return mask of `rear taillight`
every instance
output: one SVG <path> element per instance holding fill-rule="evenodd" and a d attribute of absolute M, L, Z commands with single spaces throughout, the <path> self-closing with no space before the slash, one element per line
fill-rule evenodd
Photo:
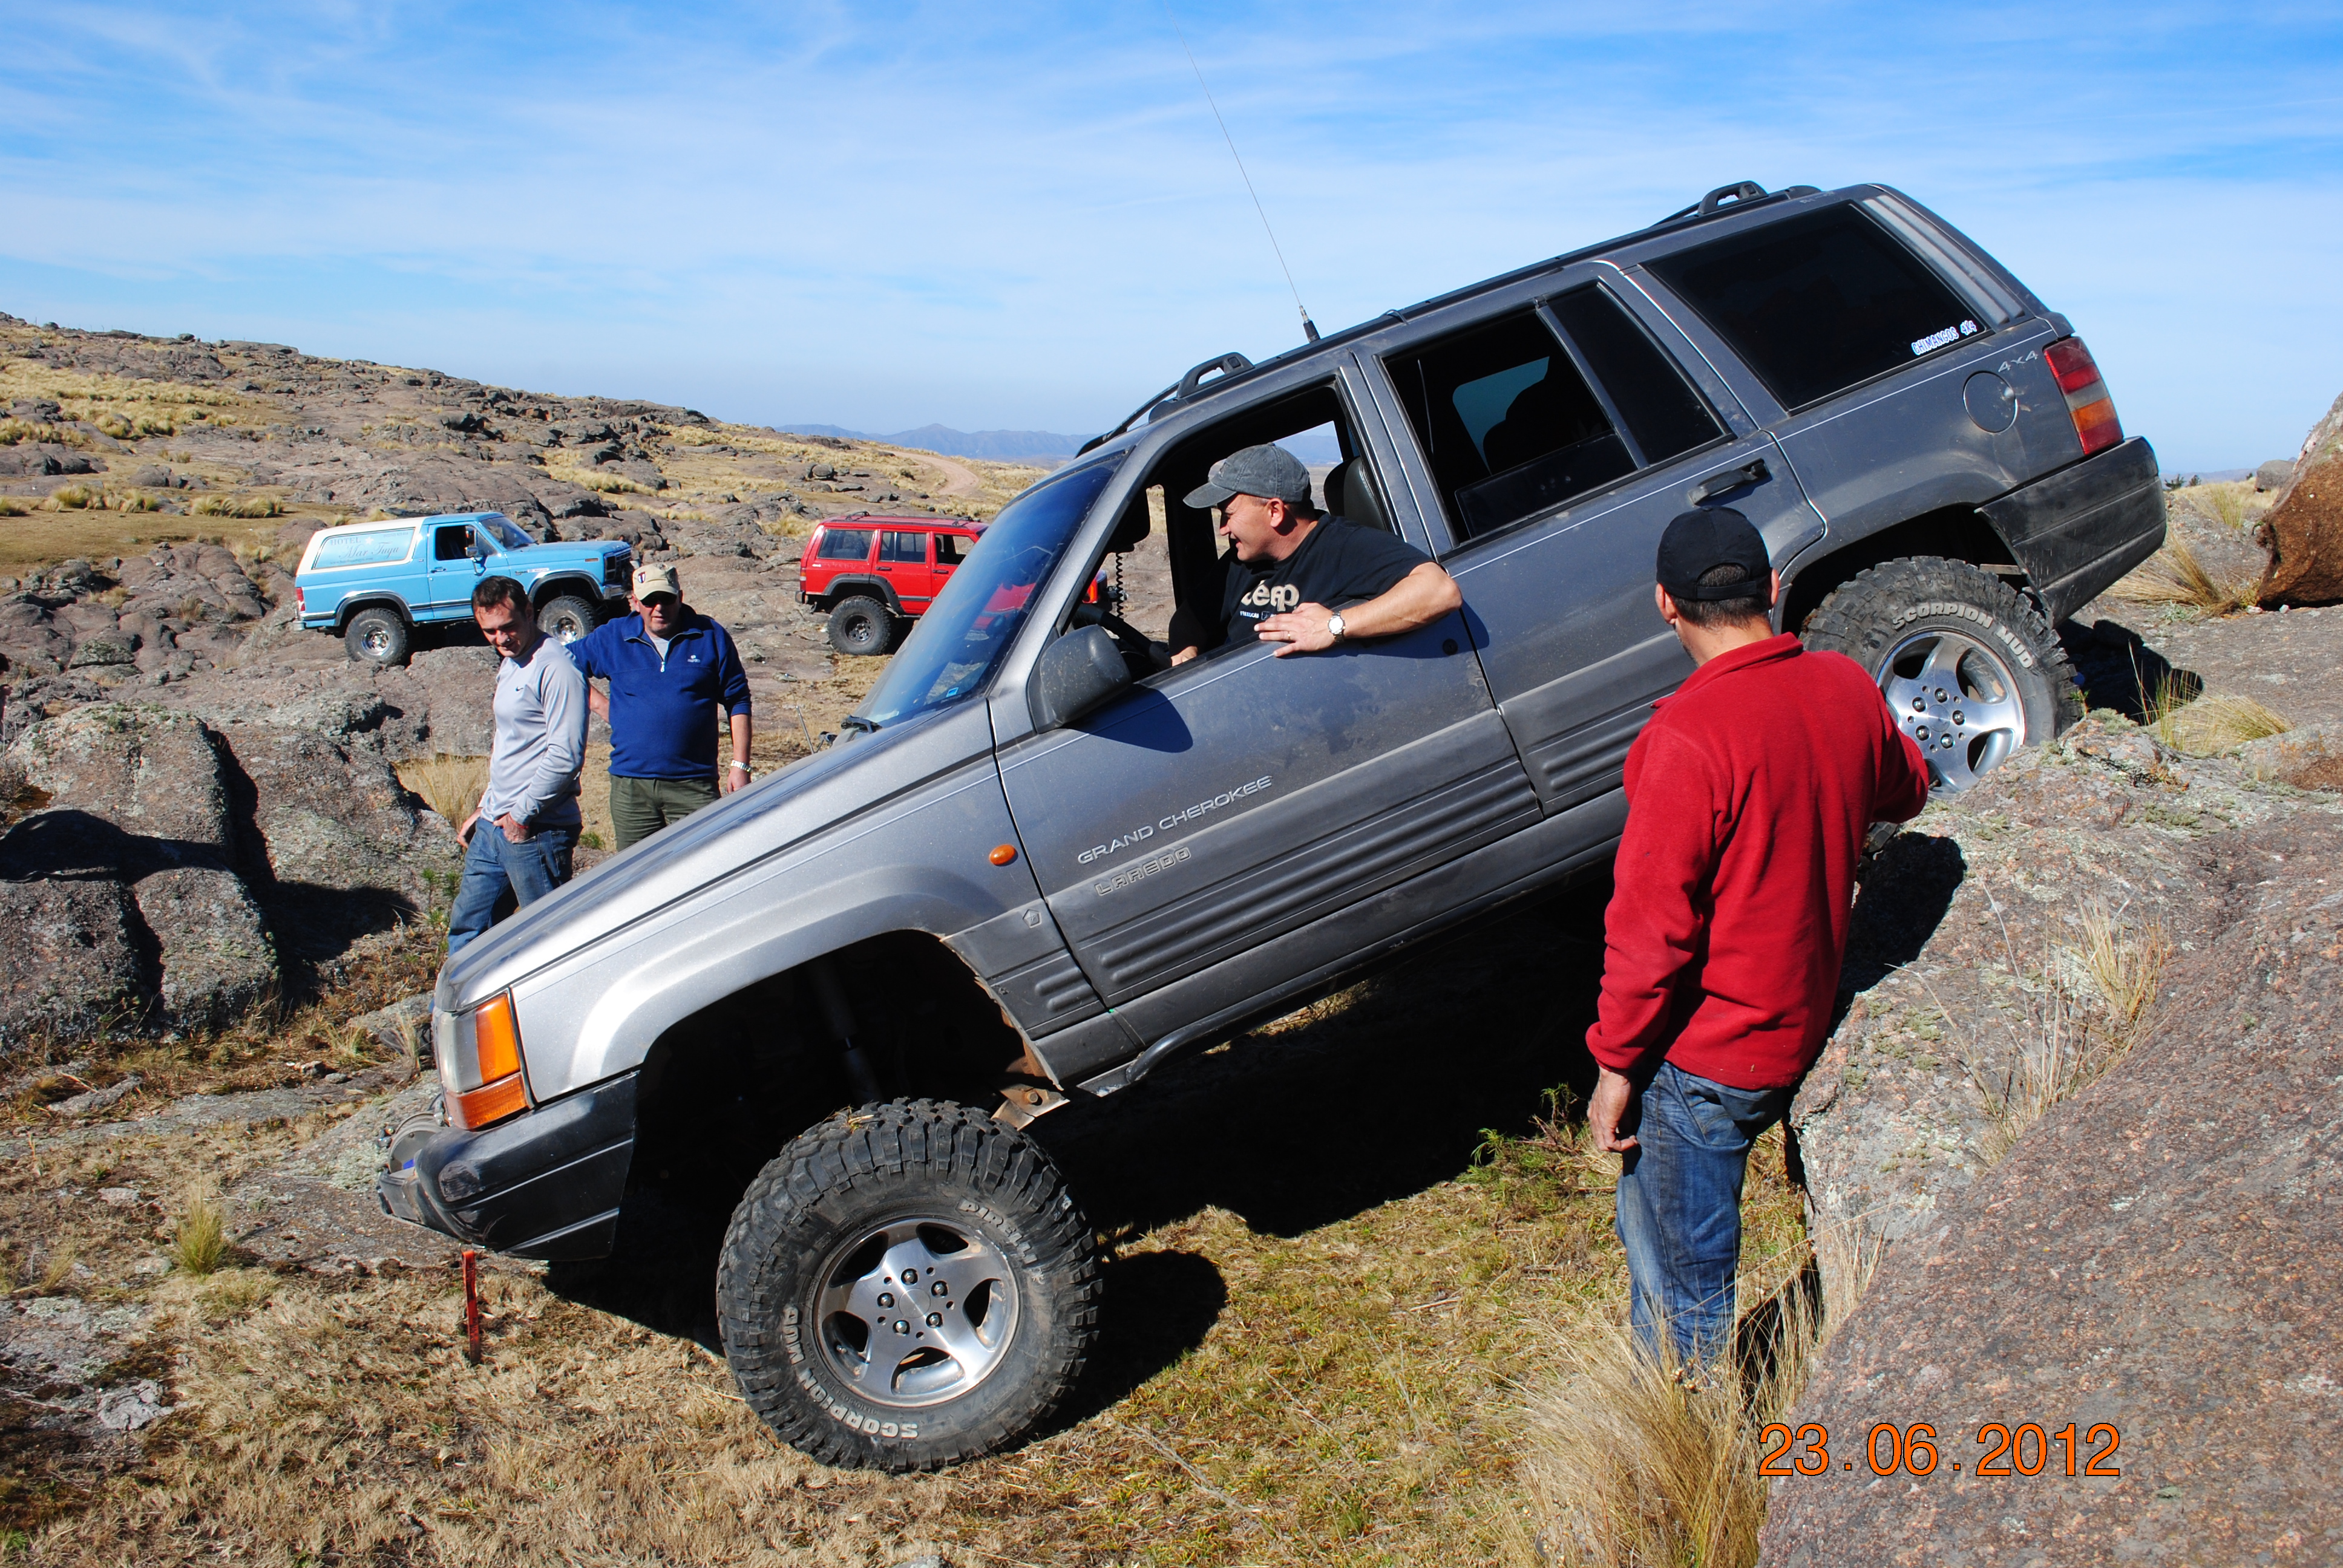
<path fill-rule="evenodd" d="M 2070 337 L 2053 343 L 2044 354 L 2065 398 L 2085 454 L 2088 456 L 2120 443 L 2124 437 L 2113 399 L 2091 355 L 2081 339 Z"/>
<path fill-rule="evenodd" d="M 306 591 L 297 585 L 296 594 L 297 605 L 297 614 L 306 614 Z"/>

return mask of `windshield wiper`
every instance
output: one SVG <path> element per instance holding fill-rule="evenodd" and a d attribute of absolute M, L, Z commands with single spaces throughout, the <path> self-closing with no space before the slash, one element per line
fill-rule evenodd
<path fill-rule="evenodd" d="M 841 721 L 846 728 L 874 733 L 880 728 L 880 723 L 860 714 L 849 714 Z"/>

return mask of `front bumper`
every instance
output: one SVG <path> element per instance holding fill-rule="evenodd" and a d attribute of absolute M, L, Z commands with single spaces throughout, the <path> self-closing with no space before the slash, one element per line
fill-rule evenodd
<path fill-rule="evenodd" d="M 476 1132 L 444 1127 L 427 1137 L 400 1139 L 391 1151 L 398 1164 L 377 1173 L 375 1191 L 385 1212 L 476 1245 L 520 1257 L 548 1261 L 578 1261 L 606 1256 L 612 1247 L 635 1137 L 637 1074 L 629 1072 Z"/>
<path fill-rule="evenodd" d="M 2072 614 L 2161 548 L 2167 533 L 2166 500 L 2155 454 L 2146 438 L 2133 437 L 1981 507 L 2026 573 L 2054 624 Z"/>

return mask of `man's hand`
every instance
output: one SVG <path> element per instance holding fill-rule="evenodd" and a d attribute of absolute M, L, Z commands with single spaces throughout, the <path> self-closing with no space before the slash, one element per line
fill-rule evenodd
<path fill-rule="evenodd" d="M 608 720 L 609 713 L 609 699 L 602 689 L 594 686 L 589 681 L 588 689 L 589 709 L 594 715 Z"/>
<path fill-rule="evenodd" d="M 1327 606 L 1306 602 L 1293 610 L 1266 617 L 1256 628 L 1259 640 L 1286 644 L 1276 650 L 1276 657 L 1285 657 L 1294 652 L 1321 651 L 1332 647 L 1337 640 L 1327 627 L 1332 612 Z"/>
<path fill-rule="evenodd" d="M 466 818 L 457 830 L 459 843 L 468 847 L 474 829 L 480 819 L 479 812 L 476 810 Z"/>
<path fill-rule="evenodd" d="M 509 842 L 518 843 L 525 842 L 532 836 L 533 830 L 531 827 L 518 819 L 509 812 L 497 819 L 497 825 Z"/>
<path fill-rule="evenodd" d="M 737 791 L 750 781 L 750 775 L 744 766 L 729 766 L 725 769 L 720 789 L 721 793 L 728 794 Z"/>
<path fill-rule="evenodd" d="M 1639 1146 L 1634 1135 L 1622 1136 L 1617 1129 L 1633 1106 L 1634 1091 L 1632 1080 L 1605 1067 L 1599 1069 L 1598 1083 L 1588 1103 L 1587 1121 L 1600 1151 L 1620 1153 Z"/>
<path fill-rule="evenodd" d="M 1170 663 L 1175 667 L 1192 660 L 1200 656 L 1200 648 L 1193 644 L 1178 649 L 1170 656 Z"/>

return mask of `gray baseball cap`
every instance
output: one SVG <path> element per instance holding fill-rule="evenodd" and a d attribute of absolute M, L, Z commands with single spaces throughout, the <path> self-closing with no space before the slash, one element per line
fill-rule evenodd
<path fill-rule="evenodd" d="M 1312 487 L 1307 467 L 1297 458 L 1276 445 L 1260 445 L 1241 449 L 1212 466 L 1206 483 L 1187 494 L 1184 504 L 1196 508 L 1218 507 L 1237 494 L 1284 500 L 1289 506 L 1306 508 L 1312 506 Z"/>

